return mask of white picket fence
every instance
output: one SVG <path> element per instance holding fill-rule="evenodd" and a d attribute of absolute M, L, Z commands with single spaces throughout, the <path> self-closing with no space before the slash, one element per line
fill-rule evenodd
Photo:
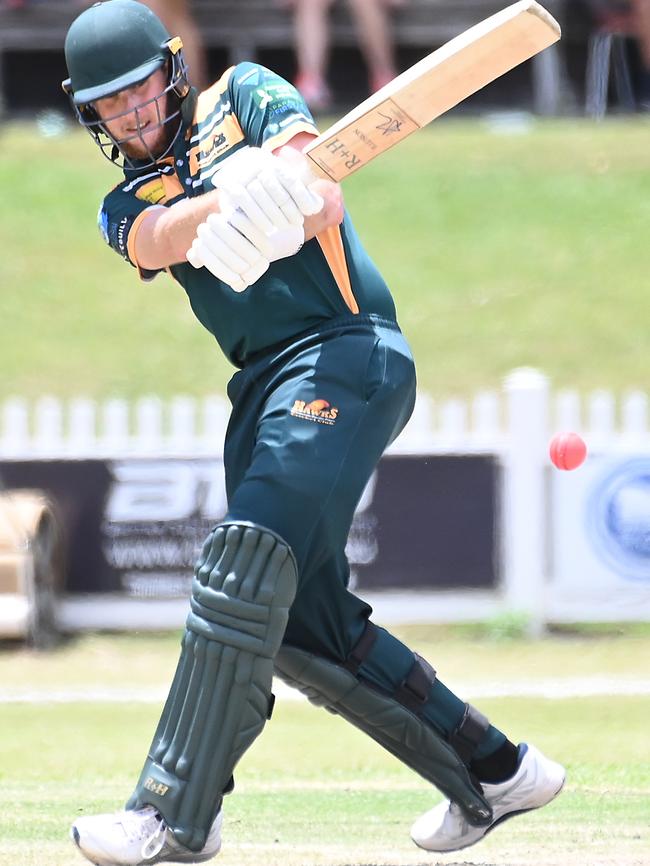
<path fill-rule="evenodd" d="M 502 391 L 482 391 L 469 400 L 453 399 L 439 402 L 419 393 L 413 417 L 391 450 L 400 453 L 495 453 L 504 455 L 514 448 L 529 453 L 535 450 L 533 441 L 541 437 L 544 448 L 552 430 L 573 430 L 585 436 L 591 450 L 626 450 L 647 444 L 650 439 L 648 395 L 635 390 L 618 398 L 609 391 L 597 391 L 585 396 L 567 389 L 551 395 L 547 377 L 533 370 L 521 369 L 506 377 Z M 230 406 L 223 397 L 212 395 L 199 399 L 180 395 L 164 401 L 154 396 L 141 398 L 131 403 L 117 398 L 99 402 L 83 398 L 64 401 L 50 395 L 31 402 L 19 397 L 7 399 L 0 409 L 0 459 L 35 459 L 143 456 L 164 456 L 221 455 Z"/>
<path fill-rule="evenodd" d="M 547 620 L 650 618 L 650 590 L 643 584 L 618 586 L 615 582 L 590 599 L 590 570 L 595 568 L 593 561 L 577 568 L 583 584 L 569 597 L 556 582 L 548 560 L 561 535 L 560 545 L 574 546 L 575 536 L 561 527 L 553 540 L 553 496 L 564 496 L 559 475 L 550 476 L 549 439 L 554 431 L 571 430 L 584 435 L 590 454 L 600 458 L 642 455 L 650 460 L 650 431 L 647 393 L 635 391 L 619 396 L 601 390 L 584 396 L 568 389 L 552 393 L 548 377 L 532 369 L 519 369 L 505 378 L 501 391 L 478 393 L 473 399 L 438 402 L 420 393 L 411 421 L 390 450 L 394 453 L 441 454 L 495 454 L 502 467 L 500 522 L 502 581 L 498 593 L 481 596 L 477 593 L 437 594 L 435 604 L 436 618 L 449 620 L 482 618 L 502 612 L 518 611 L 528 616 L 531 634 L 541 633 Z M 216 395 L 197 400 L 179 395 L 166 402 L 151 396 L 131 403 L 115 399 L 100 403 L 81 398 L 65 403 L 53 397 L 43 397 L 32 403 L 19 398 L 8 399 L 0 410 L 0 460 L 153 457 L 220 457 L 229 414 L 228 402 Z M 378 594 L 378 609 L 387 621 L 401 618 L 400 605 L 405 604 L 404 620 L 413 621 L 413 599 Z M 617 593 L 622 600 L 617 613 L 614 609 Z M 171 620 L 179 614 L 174 608 Z"/>

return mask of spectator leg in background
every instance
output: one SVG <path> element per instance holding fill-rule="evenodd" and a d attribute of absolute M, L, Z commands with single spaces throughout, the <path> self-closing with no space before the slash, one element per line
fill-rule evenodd
<path fill-rule="evenodd" d="M 635 27 L 637 34 L 641 64 L 641 69 L 639 87 L 639 106 L 646 111 L 650 111 L 650 0 L 632 0 L 635 20 Z"/>
<path fill-rule="evenodd" d="M 370 90 L 374 92 L 392 80 L 397 75 L 390 18 L 390 12 L 386 0 L 348 0 L 355 19 L 360 47 L 365 59 L 368 70 Z"/>
<path fill-rule="evenodd" d="M 200 91 L 204 90 L 209 84 L 207 73 L 205 51 L 201 37 L 191 12 L 188 0 L 143 0 L 162 21 L 172 36 L 178 35 L 182 38 L 184 49 L 184 56 L 189 69 L 189 82 Z"/>
<path fill-rule="evenodd" d="M 332 0 L 294 0 L 294 42 L 298 68 L 296 80 L 296 86 L 312 111 L 323 111 L 331 106 L 331 93 L 326 81 L 326 74 L 329 46 L 329 30 L 328 15 Z"/>

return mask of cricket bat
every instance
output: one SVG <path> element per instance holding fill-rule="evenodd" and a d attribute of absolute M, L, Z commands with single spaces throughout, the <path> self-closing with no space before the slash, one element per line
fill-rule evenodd
<path fill-rule="evenodd" d="M 310 168 L 315 176 L 339 182 L 417 130 L 423 127 L 499 77 L 558 41 L 561 35 L 560 26 L 550 13 L 534 0 L 520 0 L 462 33 L 402 73 L 351 111 L 307 145 L 303 151 L 311 161 Z"/>

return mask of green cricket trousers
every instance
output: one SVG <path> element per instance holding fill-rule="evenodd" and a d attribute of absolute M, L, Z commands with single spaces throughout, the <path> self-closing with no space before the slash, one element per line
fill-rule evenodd
<path fill-rule="evenodd" d="M 292 547 L 298 566 L 299 582 L 284 638 L 285 642 L 338 663 L 344 663 L 363 634 L 372 608 L 348 590 L 349 570 L 345 548 L 355 508 L 385 448 L 397 437 L 412 413 L 416 389 L 415 368 L 410 348 L 395 322 L 370 315 L 340 317 L 299 337 L 290 344 L 255 359 L 230 380 L 228 393 L 233 407 L 225 442 L 224 461 L 229 508 L 226 520 L 252 521 L 276 532 Z M 404 681 L 414 662 L 414 653 L 384 629 L 378 629 L 378 637 L 357 673 L 378 688 L 393 693 Z M 436 679 L 423 713 L 444 737 L 457 727 L 466 708 L 464 703 Z M 488 754 L 503 742 L 503 735 L 492 727 L 476 755 Z"/>

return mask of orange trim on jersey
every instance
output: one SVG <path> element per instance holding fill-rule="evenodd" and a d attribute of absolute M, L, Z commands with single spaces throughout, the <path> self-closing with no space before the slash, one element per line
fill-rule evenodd
<path fill-rule="evenodd" d="M 359 314 L 359 308 L 352 290 L 349 272 L 346 261 L 342 238 L 339 226 L 333 226 L 318 234 L 317 239 L 336 281 L 344 301 L 353 314 Z"/>
<path fill-rule="evenodd" d="M 231 77 L 235 67 L 230 67 L 217 82 L 198 96 L 192 126 L 198 129 L 198 141 L 189 151 L 189 168 L 192 176 L 196 175 L 210 167 L 214 162 L 236 144 L 244 140 L 245 136 L 238 120 L 233 112 L 231 106 L 218 123 L 208 123 L 209 130 L 206 134 L 200 127 L 216 109 L 222 95 L 226 92 Z"/>
<path fill-rule="evenodd" d="M 285 129 L 280 133 L 266 140 L 262 148 L 274 150 L 286 144 L 296 135 L 301 132 L 307 132 L 317 137 L 318 131 L 315 126 L 306 121 L 299 121 Z"/>
<path fill-rule="evenodd" d="M 165 206 L 159 205 L 155 205 L 144 210 L 137 216 L 132 225 L 127 240 L 127 252 L 130 260 L 135 266 L 141 279 L 145 279 L 143 273 L 144 269 L 138 263 L 135 253 L 135 245 L 137 234 L 145 217 L 153 211 L 160 209 Z"/>
<path fill-rule="evenodd" d="M 200 93 L 198 97 L 195 111 L 193 121 L 196 125 L 202 123 L 214 109 L 220 97 L 227 89 L 231 77 L 235 67 L 233 66 L 226 70 L 218 80 L 206 90 Z"/>
<path fill-rule="evenodd" d="M 184 195 L 185 191 L 183 186 L 175 173 L 171 174 L 160 174 L 164 190 L 164 197 L 163 201 L 169 201 L 180 195 Z"/>
<path fill-rule="evenodd" d="M 135 193 L 136 198 L 147 202 L 150 204 L 158 204 L 164 201 L 166 196 L 164 184 L 160 175 L 156 178 L 138 187 Z"/>

